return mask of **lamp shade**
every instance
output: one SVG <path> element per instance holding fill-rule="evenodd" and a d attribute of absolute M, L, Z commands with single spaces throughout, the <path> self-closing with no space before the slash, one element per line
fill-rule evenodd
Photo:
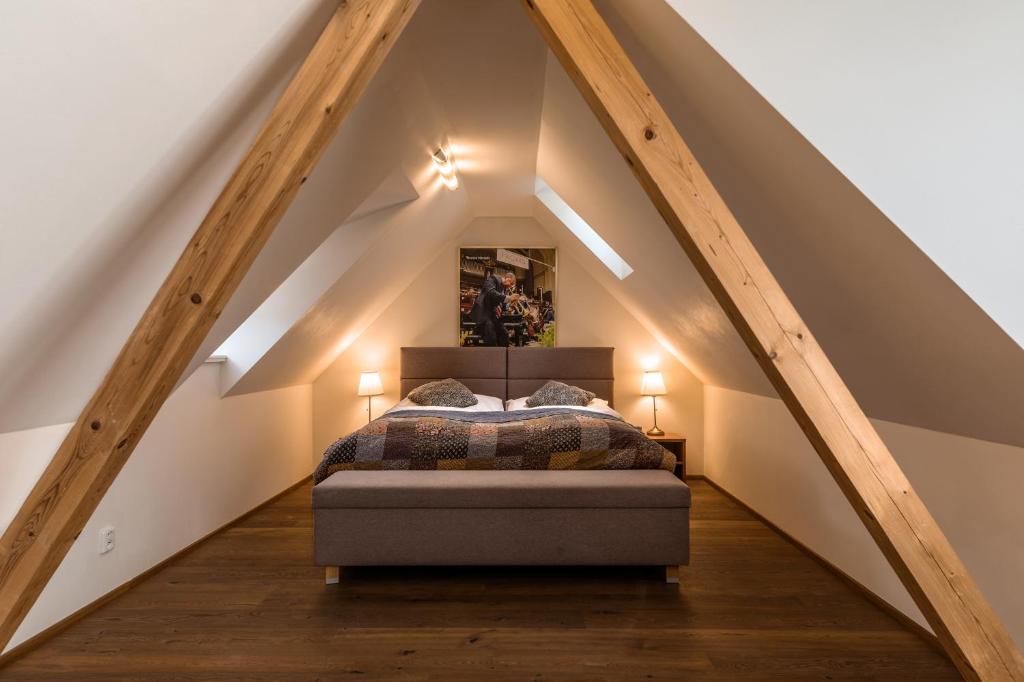
<path fill-rule="evenodd" d="M 661 371 L 645 371 L 643 376 L 641 388 L 641 394 L 649 396 L 666 395 L 666 388 Z"/>
<path fill-rule="evenodd" d="M 379 372 L 375 371 L 361 372 L 358 388 L 358 396 L 374 396 L 383 394 L 383 388 Z"/>

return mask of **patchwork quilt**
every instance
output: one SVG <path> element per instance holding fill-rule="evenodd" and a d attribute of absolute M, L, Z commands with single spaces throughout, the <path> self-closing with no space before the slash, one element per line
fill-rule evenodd
<path fill-rule="evenodd" d="M 674 470 L 675 457 L 634 427 L 616 417 L 567 407 L 551 407 L 527 412 L 455 412 L 424 409 L 387 413 L 350 435 L 340 439 L 327 448 L 322 461 L 314 473 L 314 483 L 319 483 L 337 471 L 402 469 L 417 470 L 478 469 L 509 470 L 660 469 Z"/>

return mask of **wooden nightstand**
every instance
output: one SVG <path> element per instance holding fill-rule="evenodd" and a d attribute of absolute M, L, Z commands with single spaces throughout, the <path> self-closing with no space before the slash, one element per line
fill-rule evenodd
<path fill-rule="evenodd" d="M 648 436 L 649 439 L 658 443 L 675 455 L 677 462 L 675 474 L 682 480 L 686 481 L 686 438 L 682 434 L 672 433 L 666 433 L 661 436 Z"/>

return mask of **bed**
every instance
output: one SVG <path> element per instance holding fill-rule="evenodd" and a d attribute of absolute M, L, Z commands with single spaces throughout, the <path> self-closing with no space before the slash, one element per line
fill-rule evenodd
<path fill-rule="evenodd" d="M 619 420 L 565 408 L 532 414 L 479 412 L 477 416 L 448 413 L 425 413 L 415 419 L 385 415 L 329 449 L 313 480 L 315 564 L 326 567 L 327 583 L 338 582 L 342 566 L 387 565 L 664 565 L 667 582 L 678 582 L 678 566 L 688 564 L 690 489 L 656 461 L 665 451 Z M 509 399 L 528 396 L 550 379 L 585 388 L 614 406 L 613 348 L 401 348 L 401 396 L 428 382 L 454 377 L 475 393 Z M 544 459 L 530 437 L 492 443 L 486 453 L 473 451 L 494 429 L 518 434 L 521 424 L 549 417 L 559 423 L 572 420 L 595 428 L 630 443 L 620 448 L 605 446 L 607 461 L 563 461 L 565 453 Z M 378 458 L 383 439 L 416 429 L 440 433 L 436 453 L 413 448 L 404 462 L 400 453 Z M 469 431 L 473 434 L 458 456 L 442 453 L 458 435 Z M 510 458 L 523 468 L 502 468 Z M 538 433 L 524 426 L 522 433 Z"/>

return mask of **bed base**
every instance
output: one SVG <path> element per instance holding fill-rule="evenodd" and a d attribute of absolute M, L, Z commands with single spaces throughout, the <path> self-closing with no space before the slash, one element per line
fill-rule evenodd
<path fill-rule="evenodd" d="M 666 583 L 679 584 L 679 566 L 689 562 L 689 535 L 690 489 L 667 470 L 543 471 L 492 470 L 339 471 L 313 488 L 314 561 L 325 568 L 325 582 L 333 585 L 341 579 L 339 566 L 630 565 L 663 566 Z"/>

